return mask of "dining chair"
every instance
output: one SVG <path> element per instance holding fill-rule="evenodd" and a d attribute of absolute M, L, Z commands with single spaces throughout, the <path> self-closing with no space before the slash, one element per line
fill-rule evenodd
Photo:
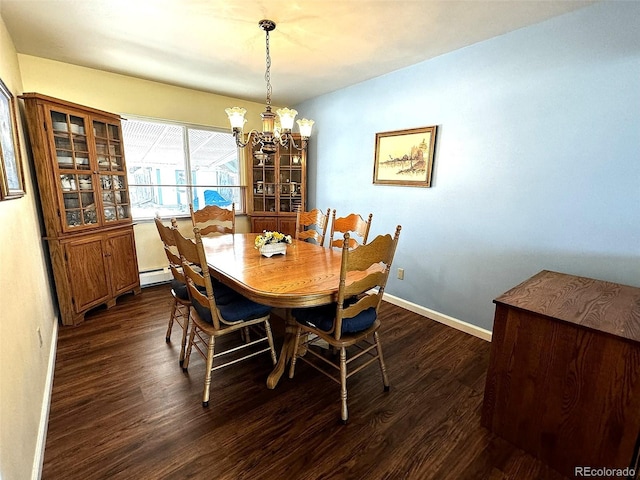
<path fill-rule="evenodd" d="M 216 233 L 235 233 L 235 203 L 233 203 L 230 210 L 213 205 L 208 205 L 201 209 L 194 211 L 193 204 L 190 204 L 190 211 L 193 227 L 199 227 L 201 235 L 205 236 Z"/>
<path fill-rule="evenodd" d="M 269 319 L 271 307 L 255 303 L 227 287 L 228 291 L 224 292 L 220 285 L 213 287 L 200 231 L 196 226 L 194 229 L 195 239 L 187 239 L 177 230 L 173 230 L 181 259 L 189 296 L 191 300 L 193 325 L 190 330 L 189 340 L 183 364 L 183 371 L 187 373 L 192 349 L 196 349 L 206 361 L 203 397 L 203 407 L 208 407 L 212 372 L 269 351 L 274 366 L 277 361 Z M 254 339 L 215 353 L 215 343 L 217 338 L 245 328 L 251 328 L 257 335 Z M 225 362 L 214 366 L 214 361 L 224 355 L 233 355 L 242 352 L 247 352 L 243 355 L 237 355 Z M 268 347 L 262 348 L 263 341 L 267 343 Z"/>
<path fill-rule="evenodd" d="M 349 248 L 353 248 L 367 243 L 370 228 L 373 215 L 370 213 L 366 221 L 360 215 L 353 213 L 345 217 L 336 218 L 336 210 L 334 209 L 332 213 L 332 223 L 329 246 L 342 248 L 343 244 L 343 238 L 334 238 L 335 232 L 354 234 L 361 238 L 359 241 L 350 234 L 349 243 Z"/>
<path fill-rule="evenodd" d="M 322 246 L 325 238 L 330 213 L 330 209 L 327 209 L 326 214 L 317 208 L 307 212 L 302 211 L 299 209 L 296 216 L 296 223 L 295 238 L 298 240 L 303 240 L 307 241 L 312 240 L 317 244 Z"/>
<path fill-rule="evenodd" d="M 181 259 L 179 256 L 172 227 L 165 226 L 160 218 L 156 216 L 155 221 L 158 232 L 163 243 L 165 253 L 173 279 L 171 281 L 171 293 L 173 300 L 168 326 L 165 338 L 166 342 L 170 342 L 172 330 L 174 322 L 178 323 L 182 329 L 181 348 L 179 358 L 180 365 L 182 365 L 184 359 L 189 323 L 191 304 L 184 275 L 182 270 Z M 175 219 L 172 219 L 172 225 L 175 229 Z"/>
<path fill-rule="evenodd" d="M 383 357 L 378 330 L 381 324 L 378 314 L 402 226 L 398 225 L 393 238 L 390 234 L 378 236 L 370 243 L 354 249 L 349 248 L 350 233 L 345 233 L 344 237 L 338 295 L 335 303 L 317 307 L 292 309 L 291 314 L 296 322 L 296 336 L 293 350 L 295 354 L 290 365 L 289 377 L 294 378 L 296 360 L 300 359 L 328 376 L 341 385 L 341 419 L 344 424 L 348 419 L 347 396 L 347 379 L 351 376 L 377 360 L 381 371 L 385 391 L 389 391 L 389 382 Z M 339 352 L 339 360 L 329 358 L 321 343 L 327 344 Z M 347 371 L 353 362 L 357 362 L 351 372 Z M 353 356 L 347 360 L 348 354 Z"/>

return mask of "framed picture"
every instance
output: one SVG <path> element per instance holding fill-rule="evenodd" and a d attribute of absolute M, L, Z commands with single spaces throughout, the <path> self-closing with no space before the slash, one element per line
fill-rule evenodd
<path fill-rule="evenodd" d="M 22 197 L 25 193 L 22 166 L 20 158 L 20 148 L 19 144 L 16 111 L 16 100 L 4 83 L 0 79 L 0 200 Z"/>
<path fill-rule="evenodd" d="M 379 184 L 424 187 L 431 187 L 431 182 L 436 132 L 436 126 L 426 127 L 404 130 L 376 133 L 376 142 L 373 184 Z"/>

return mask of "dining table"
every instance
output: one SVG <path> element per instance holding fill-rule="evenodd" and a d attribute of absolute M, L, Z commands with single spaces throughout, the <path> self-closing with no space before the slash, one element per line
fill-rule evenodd
<path fill-rule="evenodd" d="M 255 302 L 285 310 L 285 329 L 283 345 L 276 365 L 267 380 L 267 388 L 274 389 L 294 353 L 295 344 L 296 324 L 290 313 L 292 308 L 312 307 L 336 302 L 338 293 L 342 256 L 341 249 L 325 248 L 315 244 L 293 239 L 291 244 L 287 245 L 286 253 L 267 257 L 263 256 L 255 246 L 256 233 L 235 233 L 202 238 L 210 275 Z"/>

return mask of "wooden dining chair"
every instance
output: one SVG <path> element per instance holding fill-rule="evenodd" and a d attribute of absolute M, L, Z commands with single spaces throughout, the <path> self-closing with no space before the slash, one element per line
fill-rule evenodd
<path fill-rule="evenodd" d="M 235 203 L 233 203 L 230 210 L 213 205 L 209 205 L 199 210 L 194 211 L 193 204 L 190 204 L 190 212 L 193 226 L 200 229 L 201 235 L 205 236 L 216 233 L 226 234 L 227 233 L 235 233 Z"/>
<path fill-rule="evenodd" d="M 189 340 L 183 364 L 183 371 L 187 373 L 192 349 L 196 349 L 206 361 L 203 397 L 203 406 L 208 407 L 212 372 L 269 351 L 274 366 L 277 361 L 269 320 L 271 308 L 254 302 L 229 289 L 224 292 L 220 284 L 214 288 L 211 278 L 203 245 L 200 230 L 194 227 L 195 240 L 187 239 L 177 230 L 173 230 L 180 255 L 188 291 L 191 300 L 193 325 L 190 330 Z M 251 328 L 256 335 L 253 340 L 243 342 L 216 353 L 215 344 L 217 338 L 245 328 Z M 224 355 L 233 355 L 232 359 L 214 366 L 215 360 Z M 262 348 L 264 341 L 269 345 Z"/>
<path fill-rule="evenodd" d="M 381 324 L 378 314 L 402 226 L 397 226 L 394 237 L 390 235 L 378 236 L 370 243 L 354 249 L 349 248 L 349 232 L 344 235 L 338 297 L 335 303 L 318 307 L 293 309 L 291 313 L 296 322 L 297 329 L 293 357 L 290 366 L 289 376 L 293 379 L 297 358 L 322 372 L 341 385 L 341 419 L 344 424 L 348 420 L 347 397 L 347 378 L 356 373 L 377 360 L 381 370 L 385 392 L 389 390 L 389 382 L 383 357 L 378 330 Z M 318 345 L 324 342 L 339 351 L 339 361 L 331 361 Z M 357 363 L 352 372 L 347 372 L 353 361 Z M 353 355 L 347 360 L 347 354 Z"/>
<path fill-rule="evenodd" d="M 172 227 L 165 226 L 160 218 L 156 216 L 155 221 L 158 232 L 163 243 L 164 249 L 173 278 L 171 282 L 171 294 L 173 299 L 172 306 L 165 339 L 168 344 L 170 342 L 172 330 L 174 322 L 178 323 L 182 329 L 181 348 L 179 358 L 180 365 L 182 365 L 184 360 L 186 343 L 188 335 L 189 321 L 191 304 L 184 275 L 182 269 L 180 256 L 179 256 Z M 175 219 L 172 219 L 172 223 L 175 229 Z"/>
<path fill-rule="evenodd" d="M 322 246 L 325 238 L 330 213 L 330 209 L 327 209 L 326 214 L 318 209 L 314 209 L 308 212 L 304 212 L 299 209 L 296 216 L 296 229 L 295 238 L 298 240 L 303 240 L 307 241 L 312 240 L 317 244 Z"/>
<path fill-rule="evenodd" d="M 329 247 L 337 247 L 341 248 L 343 244 L 343 238 L 334 238 L 334 235 L 338 232 L 343 234 L 348 232 L 350 233 L 349 246 L 351 248 L 366 244 L 368 237 L 373 214 L 370 213 L 366 221 L 358 214 L 352 213 L 345 217 L 336 218 L 336 210 L 334 209 L 332 213 L 332 224 Z M 353 234 L 357 235 L 360 239 L 353 238 Z"/>

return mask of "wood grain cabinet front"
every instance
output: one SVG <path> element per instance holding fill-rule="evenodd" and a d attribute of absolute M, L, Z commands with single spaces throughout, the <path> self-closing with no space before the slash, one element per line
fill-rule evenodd
<path fill-rule="evenodd" d="M 252 232 L 276 231 L 293 236 L 295 236 L 296 220 L 296 216 L 264 216 L 261 215 L 257 216 L 252 216 L 251 218 Z"/>
<path fill-rule="evenodd" d="M 119 295 L 139 288 L 139 277 L 135 247 L 133 228 L 131 227 L 106 234 L 105 245 L 106 243 L 105 254 L 110 275 L 112 292 L 113 296 Z"/>
<path fill-rule="evenodd" d="M 73 313 L 77 315 L 95 306 L 108 301 L 111 296 L 111 292 L 108 271 L 107 259 L 105 253 L 104 235 L 92 235 L 85 238 L 71 241 L 64 245 L 67 275 L 69 280 Z"/>

